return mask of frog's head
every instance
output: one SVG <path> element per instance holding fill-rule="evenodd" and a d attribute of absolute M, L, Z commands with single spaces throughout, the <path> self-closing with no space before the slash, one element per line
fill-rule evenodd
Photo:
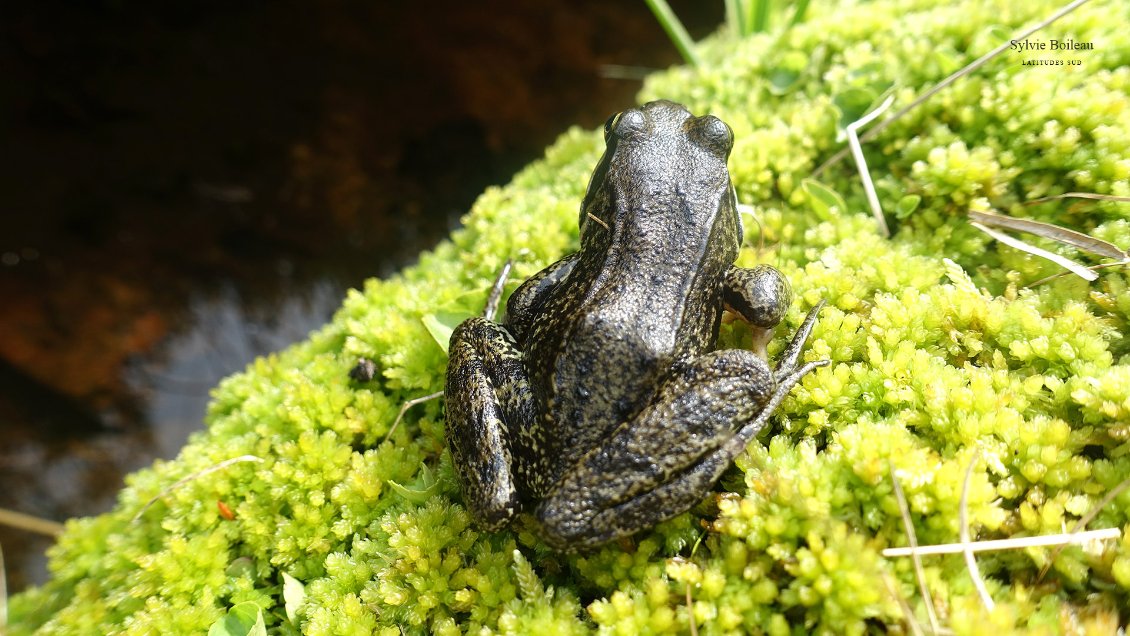
<path fill-rule="evenodd" d="M 691 233 L 709 230 L 720 216 L 736 215 L 727 163 L 734 139 L 731 127 L 713 115 L 695 116 L 680 104 L 660 100 L 618 113 L 607 120 L 604 130 L 606 149 L 591 178 L 580 212 L 581 237 L 597 230 L 610 229 L 613 235 L 656 226 Z"/>

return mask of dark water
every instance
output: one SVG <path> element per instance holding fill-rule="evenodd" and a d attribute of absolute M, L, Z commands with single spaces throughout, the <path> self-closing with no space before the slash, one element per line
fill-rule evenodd
<path fill-rule="evenodd" d="M 606 64 L 660 69 L 679 60 L 642 1 L 432 2 L 424 9 L 379 2 L 150 2 L 111 0 L 77 3 L 50 1 L 9 4 L 0 13 L 0 351 L 0 506 L 55 520 L 108 510 L 125 474 L 160 458 L 173 458 L 189 434 L 201 429 L 209 388 L 259 355 L 287 346 L 328 320 L 347 288 L 404 266 L 447 234 L 484 186 L 504 182 L 572 123 L 593 127 L 631 101 L 639 82 L 605 77 Z M 0 525 L 10 592 L 45 579 L 45 537 Z M 713 29 L 723 7 L 672 2 L 696 37 Z"/>

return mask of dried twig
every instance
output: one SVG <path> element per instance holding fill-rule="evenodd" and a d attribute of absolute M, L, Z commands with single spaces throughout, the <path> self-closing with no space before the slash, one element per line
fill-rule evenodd
<path fill-rule="evenodd" d="M 989 540 L 966 543 L 957 543 L 920 546 L 916 548 L 902 547 L 885 549 L 880 553 L 885 557 L 904 557 L 916 554 L 924 556 L 935 555 L 957 554 L 965 551 L 978 552 L 1023 549 L 1023 548 L 1086 543 L 1092 541 L 1116 539 L 1121 537 L 1121 531 L 1118 527 L 1098 530 L 997 540 Z"/>
<path fill-rule="evenodd" d="M 168 486 L 146 503 L 136 514 L 132 519 L 131 523 L 137 522 L 144 513 L 150 507 L 158 500 L 183 485 L 209 474 L 223 469 L 240 462 L 264 462 L 262 458 L 252 455 L 243 455 L 237 457 L 222 461 L 216 464 L 191 474 L 179 480 Z"/>
<path fill-rule="evenodd" d="M 1027 287 L 1031 288 L 1071 274 L 1073 272 L 1059 272 L 1028 284 Z M 1094 271 L 1111 267 L 1125 267 L 1130 265 L 1130 261 L 1120 261 L 1120 262 L 1097 264 L 1088 266 L 1087 270 Z"/>
<path fill-rule="evenodd" d="M 913 612 L 906 600 L 899 593 L 895 584 L 892 580 L 891 576 L 888 574 L 882 577 L 889 594 L 897 601 L 911 632 L 915 636 L 924 636 L 924 633 Z"/>
<path fill-rule="evenodd" d="M 6 633 L 8 620 L 6 578 L 6 570 L 4 560 L 2 547 L 0 547 L 0 634 Z"/>
<path fill-rule="evenodd" d="M 896 475 L 893 463 L 889 463 L 889 469 L 897 501 L 910 547 L 915 550 L 918 546 L 916 536 L 912 522 L 909 507 L 899 481 Z M 916 577 L 931 627 L 932 633 L 937 634 L 939 630 L 939 625 L 932 599 L 930 594 L 919 554 L 915 551 L 912 556 Z"/>
<path fill-rule="evenodd" d="M 846 130 L 848 137 L 849 146 L 857 167 L 871 211 L 876 220 L 880 232 L 883 237 L 890 237 L 890 231 L 886 223 L 862 150 L 858 130 L 872 121 L 888 109 L 893 102 L 895 96 L 891 95 L 877 108 L 847 126 Z"/>
<path fill-rule="evenodd" d="M 686 592 L 686 605 L 688 612 L 688 620 L 691 636 L 698 636 L 697 624 L 694 615 L 694 604 L 691 591 L 691 585 L 688 581 L 685 586 Z"/>
<path fill-rule="evenodd" d="M 610 231 L 610 227 L 605 221 L 594 215 L 590 212 L 586 212 L 586 216 L 603 227 L 606 231 Z"/>
<path fill-rule="evenodd" d="M 760 221 L 755 212 L 754 206 L 747 204 L 738 203 L 736 207 L 739 214 L 749 216 L 757 226 L 758 230 L 758 244 L 757 251 L 759 254 L 764 251 L 765 245 L 765 234 L 764 229 Z"/>
<path fill-rule="evenodd" d="M 980 458 L 979 453 L 975 453 L 966 470 L 961 495 L 959 512 L 960 540 L 963 546 L 963 554 L 969 573 L 986 609 L 991 612 L 994 608 L 995 604 L 986 588 L 970 546 L 970 538 L 968 524 L 968 492 L 973 470 L 977 462 Z"/>
<path fill-rule="evenodd" d="M 1060 199 L 1073 198 L 1121 202 L 1130 202 L 1130 197 L 1079 192 L 1071 192 L 1062 194 L 1025 201 L 1023 205 L 1027 206 Z"/>
<path fill-rule="evenodd" d="M 688 619 L 691 636 L 697 636 L 698 632 L 697 625 L 694 614 L 694 604 L 691 587 L 691 583 L 687 580 L 686 585 L 686 605 L 688 613 Z M 703 540 L 707 534 L 705 530 L 699 534 L 699 535 L 692 547 L 689 557 L 693 557 Z"/>
<path fill-rule="evenodd" d="M 1034 220 L 968 210 L 967 214 L 973 221 L 986 225 L 1024 232 L 1051 239 L 1105 257 L 1116 259 L 1120 261 L 1130 258 L 1130 254 L 1111 243 L 1065 227 Z"/>
<path fill-rule="evenodd" d="M 499 306 L 504 289 L 506 283 L 513 265 L 512 259 L 507 259 L 496 278 L 489 292 L 488 297 L 481 315 L 488 320 L 494 320 Z"/>
<path fill-rule="evenodd" d="M 406 401 L 401 408 L 397 416 L 384 439 L 385 443 L 389 440 L 401 422 L 404 416 L 409 409 L 414 406 L 435 399 L 439 398 L 444 396 L 444 391 L 440 391 L 431 394 Z"/>
<path fill-rule="evenodd" d="M 58 522 L 41 518 L 0 507 L 0 524 L 41 535 L 52 537 L 56 537 L 63 533 L 64 525 Z"/>
<path fill-rule="evenodd" d="M 1109 491 L 1098 503 L 1074 523 L 1069 533 L 1076 534 L 1098 515 L 1100 511 L 1108 505 L 1130 486 L 1130 478 L 1128 478 Z M 1067 544 L 1059 544 L 1051 554 L 1047 562 L 1041 569 L 1037 577 L 1037 581 L 1042 580 L 1051 566 Z"/>
<path fill-rule="evenodd" d="M 1059 255 L 1029 244 L 989 228 L 978 222 L 970 221 L 970 225 L 987 234 L 998 241 L 1025 252 L 1051 261 L 1061 266 L 1087 281 L 1093 281 L 1099 276 L 1083 265 Z"/>
<path fill-rule="evenodd" d="M 961 543 L 884 549 L 881 554 L 885 557 L 894 557 L 951 554 L 963 553 L 971 576 L 985 607 L 991 611 L 994 605 L 985 587 L 973 556 L 973 552 L 1016 549 L 1047 546 L 1062 546 L 1089 542 L 1122 538 L 1119 527 L 1082 532 L 1074 531 L 1060 534 L 974 542 L 970 540 L 968 526 L 968 492 L 972 471 L 980 456 L 974 456 L 966 471 L 960 505 Z M 1081 528 L 1095 518 L 1099 511 L 1130 487 L 1130 478 L 1114 488 L 1093 508 L 1076 522 L 1075 528 Z M 1040 576 L 1047 572 L 1045 567 Z"/>
<path fill-rule="evenodd" d="M 661 69 L 641 66 L 614 64 L 602 64 L 597 67 L 597 76 L 604 79 L 636 81 L 641 81 Z"/>

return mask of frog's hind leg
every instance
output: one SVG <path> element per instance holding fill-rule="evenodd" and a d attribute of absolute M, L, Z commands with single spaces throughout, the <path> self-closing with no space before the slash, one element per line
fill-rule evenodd
<path fill-rule="evenodd" d="M 744 349 L 711 352 L 697 359 L 664 385 L 656 399 L 634 420 L 619 426 L 605 445 L 587 454 L 554 488 L 535 511 L 548 542 L 561 549 L 582 549 L 633 533 L 681 513 L 698 503 L 762 428 L 789 391 L 807 373 L 827 361 L 808 363 L 777 380 L 763 359 Z"/>
<path fill-rule="evenodd" d="M 520 511 L 524 486 L 515 476 L 523 474 L 514 464 L 515 444 L 524 442 L 520 431 L 530 429 L 527 424 L 534 421 L 534 406 L 521 354 L 505 327 L 484 318 L 466 319 L 452 334 L 449 350 L 450 358 L 445 387 L 447 428 L 446 435 L 465 501 L 478 525 L 488 530 L 495 530 L 505 525 Z"/>

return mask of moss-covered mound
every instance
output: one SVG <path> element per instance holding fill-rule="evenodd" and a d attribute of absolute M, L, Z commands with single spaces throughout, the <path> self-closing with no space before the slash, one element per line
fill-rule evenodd
<path fill-rule="evenodd" d="M 967 224 L 970 207 L 1055 222 L 1130 248 L 1130 204 L 1061 199 L 1026 207 L 1027 200 L 1076 190 L 1130 197 L 1130 4 L 1094 1 L 1035 37 L 1093 43 L 1094 50 L 1007 52 L 903 118 L 865 148 L 884 208 L 896 216 L 893 239 L 879 237 L 851 162 L 840 163 L 806 185 L 817 165 L 843 145 L 839 131 L 890 88 L 898 105 L 1057 9 L 1062 0 L 986 3 L 974 0 L 939 7 L 932 1 L 876 1 L 815 16 L 785 33 L 738 41 L 720 36 L 702 46 L 703 69 L 678 68 L 649 79 L 641 99 L 669 98 L 724 118 L 736 133 L 731 169 L 740 200 L 754 207 L 761 226 L 749 222 L 741 264 L 773 263 L 789 276 L 799 297 L 782 330 L 791 333 L 818 298 L 828 299 L 805 359 L 830 358 L 835 364 L 808 375 L 782 407 L 778 425 L 753 445 L 701 506 L 626 543 L 581 555 L 558 555 L 540 546 L 528 525 L 489 535 L 476 531 L 462 506 L 444 441 L 441 401 L 416 407 L 389 441 L 383 441 L 403 400 L 442 389 L 446 359 L 431 330 L 480 310 L 490 281 L 508 257 L 517 263 L 512 286 L 576 246 L 578 202 L 602 146 L 598 132 L 572 130 L 505 187 L 484 192 L 461 230 L 408 271 L 349 295 L 334 321 L 303 342 L 226 380 L 215 390 L 208 430 L 195 436 L 179 457 L 132 475 L 115 511 L 71 523 L 52 555 L 53 581 L 11 599 L 14 633 L 201 633 L 234 608 L 275 632 L 308 634 L 675 632 L 855 633 L 911 630 L 910 617 L 928 628 L 926 606 L 909 559 L 882 557 L 881 549 L 908 544 L 891 477 L 899 479 L 919 544 L 957 542 L 964 475 L 972 463 L 967 509 L 971 532 L 978 540 L 1062 533 L 1130 475 L 1130 273 L 1109 267 L 1091 284 L 1071 275 L 1035 284 L 1058 267 L 996 242 Z M 960 555 L 923 558 L 924 574 L 939 624 L 958 633 L 1026 631 L 1104 633 L 1130 618 L 1130 494 L 1128 490 L 1103 507 L 1088 528 L 1122 528 L 1124 538 L 1056 551 L 1047 548 L 981 553 L 977 561 L 996 609 L 985 609 Z M 143 510 L 145 503 L 182 478 L 242 454 L 260 457 L 199 475 Z M 350 380 L 349 371 L 362 356 L 376 361 L 377 375 L 369 382 Z M 740 346 L 749 333 L 728 326 L 725 344 Z M 1031 66 L 1030 59 L 1078 60 L 1082 65 Z M 1087 261 L 1087 256 L 1038 238 L 1038 244 Z"/>

